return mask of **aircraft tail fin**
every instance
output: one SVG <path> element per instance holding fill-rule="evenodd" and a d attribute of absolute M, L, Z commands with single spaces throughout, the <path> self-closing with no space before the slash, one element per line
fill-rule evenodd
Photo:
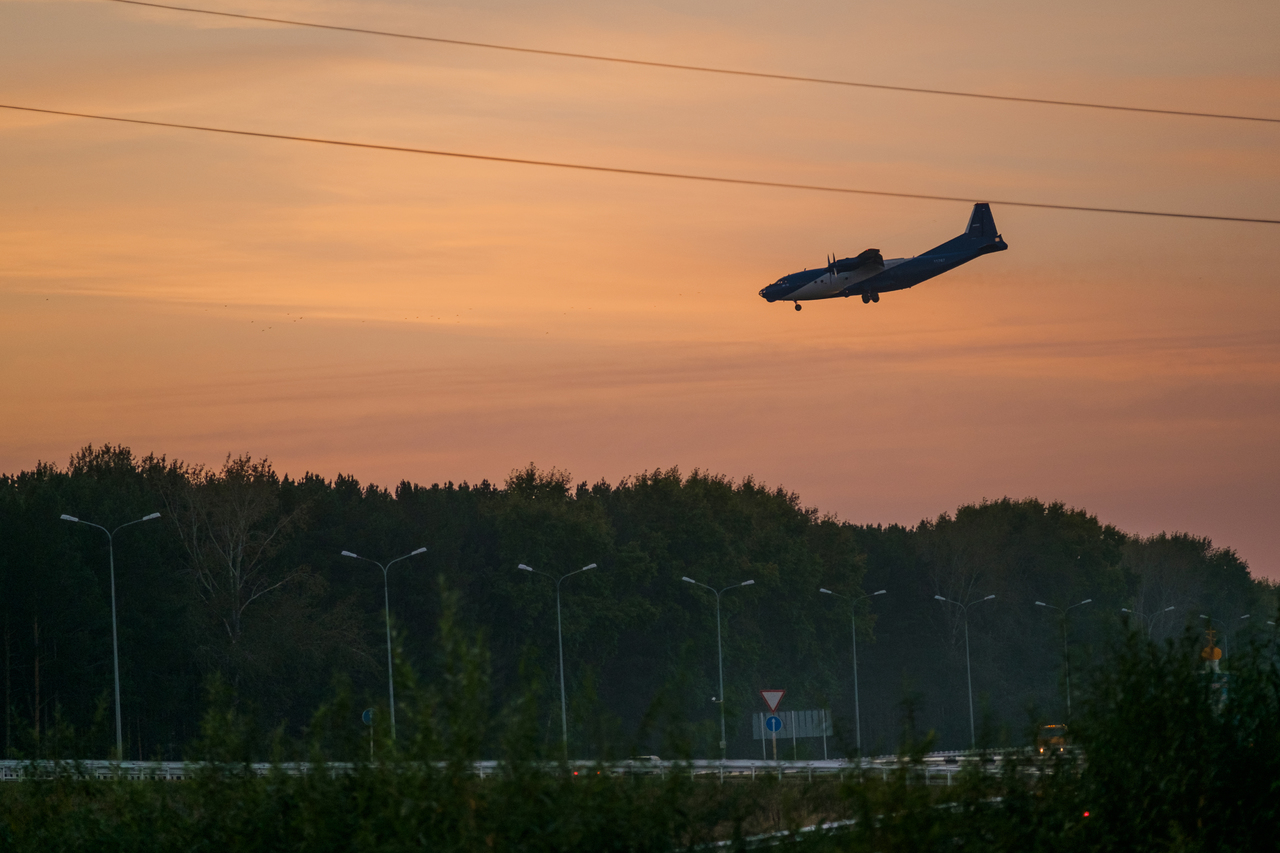
<path fill-rule="evenodd" d="M 984 242 L 993 240 L 999 235 L 988 203 L 978 203 L 974 205 L 966 231 L 966 236 L 980 238 Z"/>
<path fill-rule="evenodd" d="M 960 252 L 975 252 L 982 254 L 1004 250 L 1008 248 L 997 229 L 988 203 L 976 203 L 973 208 L 965 233 L 958 236 L 929 251 L 926 255 L 950 254 Z"/>

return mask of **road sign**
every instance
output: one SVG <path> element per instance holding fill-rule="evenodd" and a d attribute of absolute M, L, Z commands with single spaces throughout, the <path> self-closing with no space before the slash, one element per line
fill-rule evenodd
<path fill-rule="evenodd" d="M 770 711 L 776 711 L 778 706 L 785 693 L 785 690 L 761 690 L 760 693 Z"/>
<path fill-rule="evenodd" d="M 776 715 L 770 714 L 765 721 L 765 728 L 770 732 L 776 733 L 776 732 L 780 731 L 783 725 L 782 720 Z"/>
<path fill-rule="evenodd" d="M 364 711 L 361 718 L 364 724 L 371 726 L 373 723 L 373 709 L 369 708 Z"/>
<path fill-rule="evenodd" d="M 830 713 L 822 709 L 805 710 L 778 711 L 771 715 L 766 711 L 755 713 L 752 725 L 752 739 L 769 739 L 774 735 L 764 724 L 770 716 L 775 716 L 780 720 L 781 726 L 776 735 L 781 738 L 820 738 L 834 735 L 833 722 Z"/>

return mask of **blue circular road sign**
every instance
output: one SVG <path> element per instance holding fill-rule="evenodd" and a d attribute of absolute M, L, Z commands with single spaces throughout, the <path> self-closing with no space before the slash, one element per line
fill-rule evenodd
<path fill-rule="evenodd" d="M 362 720 L 365 725 L 373 725 L 373 709 L 369 708 L 364 711 L 362 715 Z"/>
<path fill-rule="evenodd" d="M 776 733 L 782 729 L 782 720 L 776 715 L 769 715 L 765 721 L 765 726 L 768 731 Z"/>

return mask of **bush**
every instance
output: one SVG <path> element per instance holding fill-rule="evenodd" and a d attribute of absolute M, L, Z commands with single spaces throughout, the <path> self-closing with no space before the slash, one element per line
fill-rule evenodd
<path fill-rule="evenodd" d="M 1234 657 L 1229 674 L 1206 673 L 1193 635 L 1159 646 L 1134 633 L 1121 639 L 1089 678 L 1071 752 L 1045 760 L 1019 749 L 1005 753 L 997 775 L 971 764 L 948 788 L 920 784 L 923 756 L 931 741 L 908 741 L 896 771 L 809 782 L 772 779 L 724 783 L 673 771 L 662 778 L 614 777 L 604 764 L 580 773 L 544 757 L 537 735 L 537 694 L 528 693 L 492 715 L 483 645 L 462 639 L 448 616 L 443 620 L 444 678 L 435 688 L 424 688 L 405 672 L 402 751 L 383 734 L 372 762 L 362 740 L 339 722 L 356 718 L 344 690 L 316 715 L 309 744 L 290 745 L 261 733 L 221 686 L 200 740 L 209 760 L 189 782 L 87 781 L 69 764 L 53 778 L 32 780 L 0 788 L 0 838 L 6 850 L 253 851 L 488 851 L 632 851 L 698 849 L 719 839 L 746 850 L 751 835 L 843 820 L 843 825 L 787 838 L 789 849 L 869 851 L 1176 851 L 1249 851 L 1275 849 L 1280 832 L 1280 675 L 1268 647 L 1256 646 Z M 267 742 L 278 758 L 309 754 L 311 771 L 294 776 L 280 766 L 260 777 L 244 762 Z M 471 764 L 491 731 L 499 732 L 504 755 L 500 770 L 481 780 Z M 338 754 L 356 759 L 342 769 L 319 763 Z"/>

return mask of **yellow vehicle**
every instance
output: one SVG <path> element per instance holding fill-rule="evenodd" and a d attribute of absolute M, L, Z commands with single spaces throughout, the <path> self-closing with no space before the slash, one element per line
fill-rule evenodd
<path fill-rule="evenodd" d="M 1067 744 L 1067 726 L 1063 724 L 1050 724 L 1042 727 L 1036 741 L 1036 746 L 1040 755 L 1064 752 Z"/>

